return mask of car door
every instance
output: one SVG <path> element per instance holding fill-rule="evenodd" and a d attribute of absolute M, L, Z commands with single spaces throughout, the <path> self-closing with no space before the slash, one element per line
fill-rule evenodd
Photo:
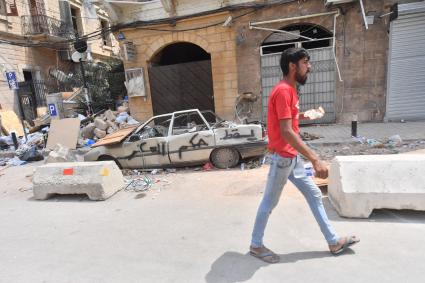
<path fill-rule="evenodd" d="M 129 155 L 130 153 L 134 154 L 127 159 L 128 168 L 150 168 L 161 167 L 169 165 L 170 161 L 168 154 L 167 138 L 169 130 L 169 125 L 172 115 L 168 114 L 169 115 L 161 115 L 153 117 L 131 136 L 130 136 L 123 147 L 130 148 L 126 150 Z"/>
<path fill-rule="evenodd" d="M 169 137 L 168 138 L 168 148 L 171 164 L 181 165 L 184 164 L 190 164 L 208 162 L 212 151 L 215 147 L 215 142 L 214 133 L 199 111 L 175 112 L 171 127 L 172 129 Z"/>

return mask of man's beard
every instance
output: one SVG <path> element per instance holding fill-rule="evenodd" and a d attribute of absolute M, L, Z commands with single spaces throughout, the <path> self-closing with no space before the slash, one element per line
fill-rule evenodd
<path fill-rule="evenodd" d="M 297 72 L 296 75 L 296 80 L 300 85 L 304 85 L 306 83 L 308 76 L 308 72 L 304 75 L 306 76 L 300 76 L 302 75 Z"/>

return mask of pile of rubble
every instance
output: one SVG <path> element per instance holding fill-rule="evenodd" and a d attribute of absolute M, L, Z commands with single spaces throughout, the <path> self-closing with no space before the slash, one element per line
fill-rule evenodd
<path fill-rule="evenodd" d="M 99 139 L 103 138 L 107 135 L 115 132 L 120 129 L 124 128 L 128 125 L 140 124 L 139 122 L 129 115 L 127 107 L 122 106 L 116 111 L 107 110 L 102 114 L 97 116 L 94 121 L 82 128 L 81 133 L 81 137 L 84 139 L 92 139 L 95 141 Z"/>
<path fill-rule="evenodd" d="M 28 134 L 24 137 L 12 136 L 12 134 L 0 135 L 0 164 L 4 165 L 18 166 L 33 161 L 39 161 L 46 158 L 46 163 L 55 162 L 71 162 L 82 161 L 82 159 L 72 155 L 77 152 L 86 150 L 98 140 L 103 138 L 107 135 L 129 126 L 139 124 L 139 122 L 129 115 L 127 106 L 119 106 L 117 111 L 107 110 L 91 117 L 85 117 L 79 114 L 78 118 L 72 118 L 78 122 L 72 122 L 74 126 L 72 128 L 67 126 L 63 129 L 64 126 L 59 126 L 53 127 L 51 121 L 47 125 L 34 127 L 35 131 L 31 134 L 32 128 L 24 129 Z M 55 135 L 50 146 L 48 140 Z M 72 139 L 68 134 L 72 132 Z M 65 121 L 65 119 L 53 121 Z"/>

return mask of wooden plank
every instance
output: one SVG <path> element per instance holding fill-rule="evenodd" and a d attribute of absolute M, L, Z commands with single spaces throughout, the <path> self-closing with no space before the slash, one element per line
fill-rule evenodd
<path fill-rule="evenodd" d="M 120 143 L 122 141 L 134 131 L 139 125 L 133 125 L 125 128 L 117 131 L 117 132 L 110 134 L 99 140 L 94 144 L 93 143 L 92 148 L 104 145 L 108 145 Z"/>
<path fill-rule="evenodd" d="M 14 132 L 20 137 L 24 136 L 24 133 L 22 125 L 19 118 L 18 117 L 14 111 L 6 110 L 1 110 L 0 113 L 2 126 L 7 130 L 8 134 L 12 133 L 10 132 Z"/>
<path fill-rule="evenodd" d="M 58 143 L 71 149 L 75 149 L 76 147 L 80 131 L 80 120 L 77 118 L 68 118 L 64 119 L 59 119 L 61 120 L 53 119 L 51 120 L 48 138 L 46 148 L 53 149 Z"/>

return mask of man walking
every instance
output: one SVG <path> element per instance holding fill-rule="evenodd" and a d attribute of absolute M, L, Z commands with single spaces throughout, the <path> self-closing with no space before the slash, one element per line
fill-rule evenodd
<path fill-rule="evenodd" d="M 280 64 L 284 77 L 274 88 L 269 96 L 268 107 L 267 126 L 269 138 L 269 149 L 272 154 L 272 158 L 265 191 L 257 213 L 251 241 L 250 254 L 269 263 L 275 263 L 280 260 L 278 256 L 264 246 L 263 241 L 264 231 L 270 214 L 278 202 L 283 188 L 288 179 L 296 186 L 305 197 L 318 224 L 328 244 L 331 253 L 338 254 L 344 251 L 349 246 L 359 242 L 358 238 L 354 236 L 340 238 L 330 224 L 322 202 L 322 195 L 320 189 L 316 186 L 311 177 L 306 176 L 303 162 L 298 152 L 311 161 L 317 177 L 322 178 L 327 178 L 328 170 L 325 164 L 319 158 L 302 140 L 299 135 L 299 119 L 307 118 L 299 114 L 299 102 L 296 89 L 297 83 L 302 85 L 306 83 L 311 67 L 309 61 L 310 57 L 307 51 L 301 48 L 289 48 L 282 53 Z"/>

